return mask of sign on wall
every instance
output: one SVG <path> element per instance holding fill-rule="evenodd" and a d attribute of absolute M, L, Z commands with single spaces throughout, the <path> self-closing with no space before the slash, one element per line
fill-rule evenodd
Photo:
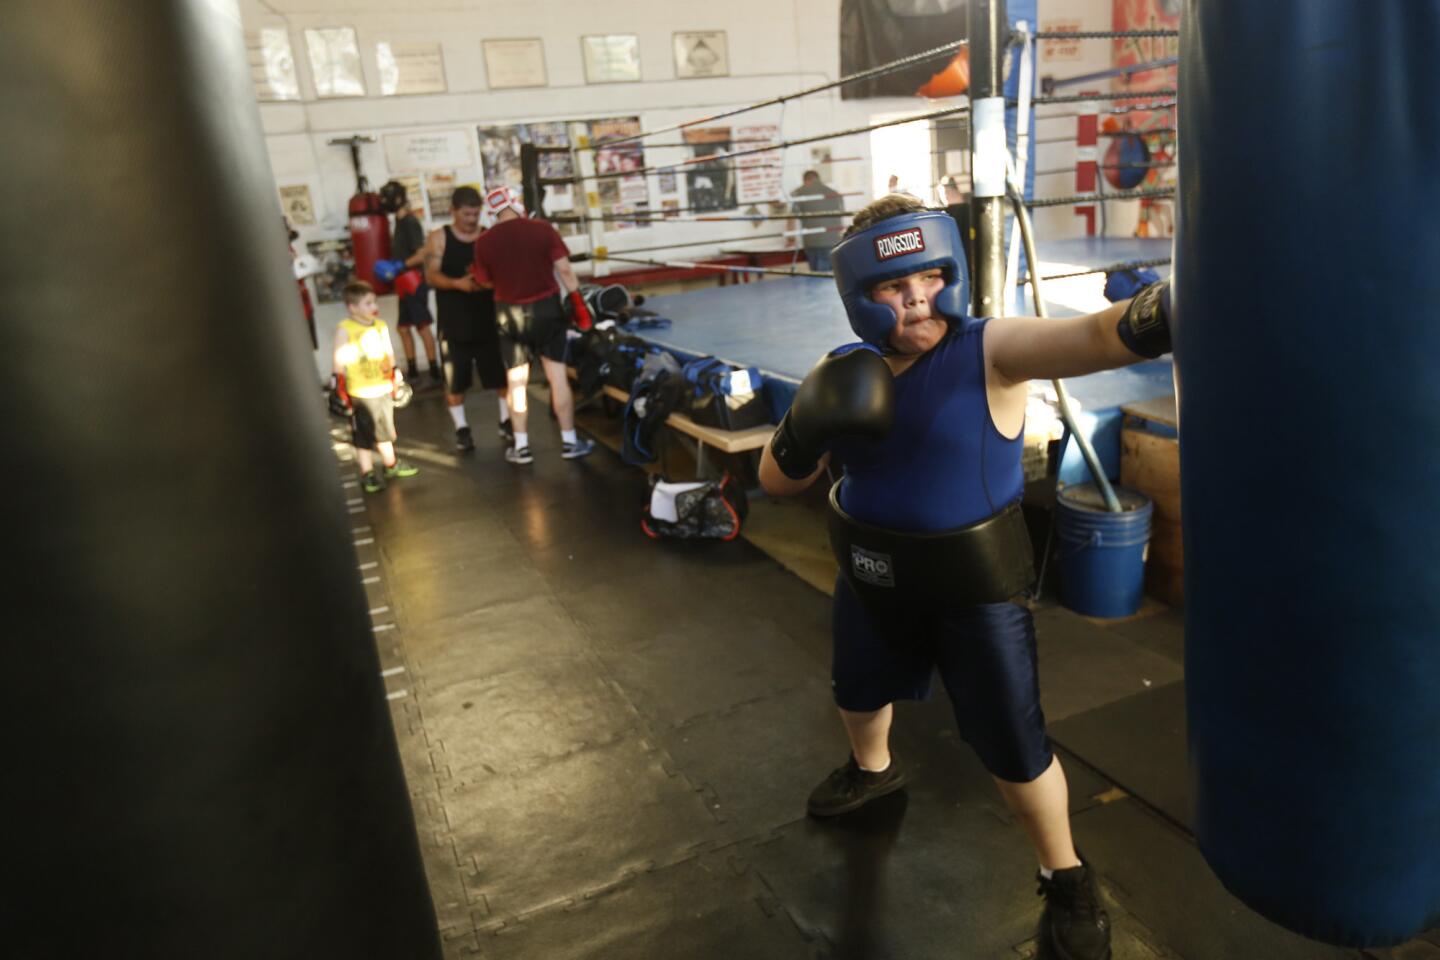
<path fill-rule="evenodd" d="M 545 86 L 547 82 L 543 43 L 540 39 L 491 39 L 481 41 L 486 68 L 488 86 L 492 89 L 500 89 Z"/>
<path fill-rule="evenodd" d="M 638 35 L 600 35 L 581 37 L 587 83 L 638 82 L 641 78 Z"/>
<path fill-rule="evenodd" d="M 673 48 L 676 78 L 681 79 L 727 76 L 729 72 L 727 40 L 725 31 L 705 31 L 701 32 L 677 32 L 673 34 Z"/>
<path fill-rule="evenodd" d="M 283 214 L 292 226 L 313 226 L 317 221 L 309 186 L 304 184 L 297 185 L 281 185 L 279 191 Z"/>
<path fill-rule="evenodd" d="M 443 130 L 418 133 L 384 134 L 383 139 L 388 169 L 393 173 L 402 173 L 451 170 L 473 166 L 474 157 L 469 134 L 462 130 Z"/>
<path fill-rule="evenodd" d="M 1082 59 L 1082 41 L 1077 39 L 1047 39 L 1042 41 L 1040 58 L 1042 62 L 1077 61 Z M 1078 33 L 1082 28 L 1082 21 L 1075 19 L 1056 19 L 1041 22 L 1040 31 L 1048 33 Z"/>
<path fill-rule="evenodd" d="M 261 101 L 283 101 L 300 99 L 298 80 L 291 46 L 287 30 L 282 27 L 266 27 L 246 35 L 247 53 L 253 83 L 257 98 Z"/>
<path fill-rule="evenodd" d="M 764 152 L 735 158 L 737 182 L 736 201 L 742 205 L 774 201 L 781 198 L 783 191 L 781 172 L 778 159 L 778 152 Z M 779 129 L 776 124 L 739 127 L 735 128 L 736 147 L 743 150 L 763 146 L 768 142 L 778 142 Z"/>
<path fill-rule="evenodd" d="M 382 41 L 377 44 L 376 50 L 382 96 L 404 95 L 443 92 L 447 91 L 441 46 L 438 42 L 415 42 L 393 43 Z"/>
<path fill-rule="evenodd" d="M 365 93 L 358 42 L 353 27 L 307 29 L 304 33 L 317 96 L 324 98 L 347 97 L 363 97 Z"/>

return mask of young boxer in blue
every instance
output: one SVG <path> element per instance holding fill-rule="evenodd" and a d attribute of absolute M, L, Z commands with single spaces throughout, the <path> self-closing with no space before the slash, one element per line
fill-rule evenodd
<path fill-rule="evenodd" d="M 851 745 L 851 758 L 811 793 L 808 812 L 820 817 L 842 814 L 905 785 L 906 773 L 887 745 L 894 700 L 927 697 L 931 671 L 937 670 L 951 695 L 961 736 L 974 748 L 1038 853 L 1046 935 L 1060 958 L 1075 960 L 1110 957 L 1110 927 L 1091 870 L 1076 853 L 1070 831 L 1065 773 L 1049 745 L 1040 704 L 1033 619 L 1028 609 L 1011 601 L 1033 581 L 1033 560 L 1019 504 L 1022 491 L 1021 448 L 1028 379 L 1076 376 L 1133 363 L 1169 351 L 1168 284 L 1162 282 L 1097 314 L 1065 319 L 967 317 L 967 270 L 955 220 L 908 197 L 888 196 L 862 209 L 832 255 L 837 285 L 859 342 L 826 355 L 805 379 L 761 460 L 760 480 L 771 495 L 797 494 L 816 482 L 833 458 L 845 471 L 831 492 L 830 535 L 840 569 L 834 598 L 832 670 L 836 703 Z"/>

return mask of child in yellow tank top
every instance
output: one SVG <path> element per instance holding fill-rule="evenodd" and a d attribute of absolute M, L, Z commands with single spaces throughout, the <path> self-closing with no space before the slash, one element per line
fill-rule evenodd
<path fill-rule="evenodd" d="M 418 469 L 396 457 L 393 444 L 396 438 L 394 423 L 394 391 L 402 381 L 395 359 L 388 327 L 379 317 L 374 289 L 365 281 L 353 281 L 344 287 L 344 300 L 349 314 L 337 327 L 334 346 L 334 368 L 338 394 L 350 413 L 351 433 L 364 489 L 368 492 L 377 492 L 384 487 L 382 474 L 375 469 L 372 450 L 380 453 L 384 478 L 404 478 L 417 475 Z"/>

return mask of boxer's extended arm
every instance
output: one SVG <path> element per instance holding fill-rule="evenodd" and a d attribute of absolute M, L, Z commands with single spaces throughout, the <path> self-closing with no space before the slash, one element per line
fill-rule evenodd
<path fill-rule="evenodd" d="M 1123 301 L 1094 314 L 1071 318 L 1006 317 L 990 320 L 984 332 L 987 363 L 1006 380 L 1019 383 L 1026 380 L 1072 377 L 1133 364 L 1147 357 L 1158 356 L 1169 350 L 1168 281 L 1147 288 L 1131 300 Z"/>

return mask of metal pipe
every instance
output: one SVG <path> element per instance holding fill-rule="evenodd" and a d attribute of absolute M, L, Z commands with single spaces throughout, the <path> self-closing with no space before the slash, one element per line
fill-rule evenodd
<path fill-rule="evenodd" d="M 973 312 L 978 317 L 993 317 L 999 314 L 1004 295 L 1004 158 L 1008 153 L 1005 140 L 1004 120 L 1003 61 L 1010 33 L 1004 0 L 973 0 L 967 14 L 970 54 L 971 139 L 973 160 L 972 223 L 974 234 L 975 281 Z"/>
<path fill-rule="evenodd" d="M 1078 428 L 1069 406 L 1068 393 L 1059 377 L 1051 381 L 1057 395 L 1057 402 L 1063 423 L 1075 439 L 1090 472 L 1110 512 L 1122 512 L 1122 507 L 1111 485 L 1100 464 L 1092 444 Z M 1037 315 L 1045 319 L 1049 315 L 1041 292 L 1041 278 L 1038 274 L 1038 260 L 1029 213 L 1017 185 L 1012 182 L 1009 186 L 1009 196 L 1023 240 L 1027 260 L 1032 271 L 1030 283 Z"/>

